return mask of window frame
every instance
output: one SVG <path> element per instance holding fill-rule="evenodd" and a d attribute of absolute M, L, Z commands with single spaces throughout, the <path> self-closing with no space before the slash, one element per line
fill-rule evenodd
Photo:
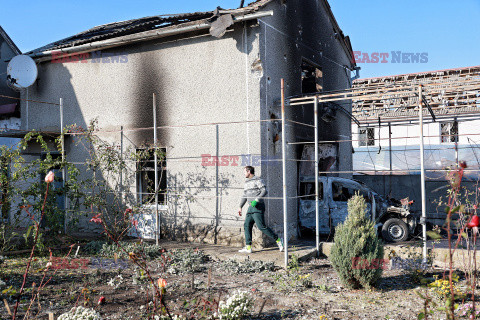
<path fill-rule="evenodd" d="M 299 194 L 301 198 L 300 199 L 302 200 L 306 200 L 315 201 L 315 182 L 313 181 L 301 181 L 300 183 L 300 187 Z M 323 181 L 319 181 L 319 201 L 323 201 L 324 197 Z M 306 187 L 307 185 L 311 185 L 311 190 L 307 195 L 306 193 L 307 189 Z M 304 197 L 308 195 L 310 196 L 306 197 Z"/>
<path fill-rule="evenodd" d="M 442 122 L 439 124 L 440 138 L 440 144 L 457 143 L 458 143 L 459 137 L 459 129 L 458 122 L 459 121 L 455 120 L 454 121 Z M 449 131 L 444 133 L 444 126 L 446 126 L 448 125 L 447 130 Z M 456 134 L 455 132 L 456 129 Z"/>
<path fill-rule="evenodd" d="M 147 160 L 137 160 L 135 166 L 136 164 L 135 181 L 136 179 L 135 187 L 136 189 L 137 203 L 143 206 L 147 206 L 156 205 L 154 197 L 149 201 L 150 197 L 154 195 L 155 190 L 154 183 L 154 177 L 155 173 L 154 166 L 155 166 L 154 159 L 154 147 L 148 148 L 145 147 L 141 148 L 137 148 L 136 152 L 150 151 L 152 153 Z M 158 147 L 156 148 L 162 151 L 165 155 L 164 159 L 158 158 L 158 165 L 157 169 L 159 176 L 159 186 L 158 205 L 167 205 L 168 199 L 167 195 L 165 193 L 168 188 L 167 173 L 167 147 Z M 153 188 L 152 192 L 148 192 L 148 186 L 149 182 Z M 140 166 L 140 165 L 152 162 L 152 166 Z M 147 174 L 151 172 L 151 176 L 149 179 Z M 145 178 L 145 174 L 149 180 L 143 181 Z M 147 187 L 147 190 L 142 190 Z"/>
<path fill-rule="evenodd" d="M 358 143 L 359 147 L 371 146 L 375 146 L 375 128 L 373 127 L 365 127 L 363 128 L 359 128 L 358 135 Z"/>
<path fill-rule="evenodd" d="M 301 61 L 300 69 L 301 81 L 301 90 L 302 94 L 310 94 L 320 92 L 322 92 L 324 88 L 324 72 L 322 67 L 308 59 L 303 57 Z M 305 86 L 304 79 L 309 78 L 304 76 L 305 70 L 308 68 L 312 69 L 309 71 L 315 74 L 314 85 L 315 83 L 315 89 L 313 92 L 310 90 L 304 90 Z"/>

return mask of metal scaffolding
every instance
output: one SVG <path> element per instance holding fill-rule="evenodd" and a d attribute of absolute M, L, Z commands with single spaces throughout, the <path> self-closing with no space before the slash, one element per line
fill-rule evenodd
<path fill-rule="evenodd" d="M 455 116 L 455 118 L 478 116 L 480 112 L 480 66 L 474 67 L 395 76 L 356 80 L 353 87 L 349 89 L 326 92 L 320 92 L 313 95 L 292 98 L 287 101 L 290 106 L 324 103 L 328 102 L 352 104 L 352 120 L 360 126 L 374 125 L 390 127 L 392 123 L 411 122 L 417 119 L 420 126 L 420 145 L 422 205 L 423 256 L 426 260 L 426 220 L 424 150 L 424 141 L 423 128 L 424 116 L 431 115 L 435 122 L 435 117 L 442 118 Z M 316 141 L 316 151 L 318 146 Z"/>
<path fill-rule="evenodd" d="M 306 96 L 285 98 L 285 81 L 281 80 L 281 119 L 253 120 L 158 126 L 156 119 L 157 109 L 155 93 L 153 96 L 153 122 L 151 127 L 139 128 L 120 128 L 120 130 L 104 130 L 95 133 L 120 133 L 123 153 L 123 136 L 125 132 L 140 131 L 153 132 L 154 162 L 155 178 L 153 195 L 155 199 L 155 239 L 158 244 L 161 232 L 161 218 L 158 203 L 159 195 L 182 197 L 191 197 L 188 191 L 178 192 L 178 190 L 160 190 L 159 186 L 157 149 L 158 145 L 157 131 L 184 128 L 215 126 L 218 133 L 218 125 L 232 126 L 253 123 L 267 123 L 281 120 L 282 130 L 282 159 L 275 159 L 267 161 L 281 161 L 283 182 L 282 196 L 264 198 L 283 201 L 283 226 L 285 250 L 285 266 L 288 266 L 288 199 L 300 199 L 302 196 L 288 194 L 288 183 L 286 165 L 289 161 L 306 161 L 299 159 L 292 159 L 288 155 L 288 145 L 315 144 L 315 158 L 313 162 L 315 166 L 315 218 L 316 222 L 315 239 L 317 253 L 320 246 L 319 217 L 319 174 L 350 173 L 354 171 L 319 171 L 319 144 L 329 142 L 351 144 L 354 139 L 347 139 L 328 141 L 320 141 L 319 132 L 319 108 L 326 103 L 342 110 L 361 127 L 374 126 L 380 127 L 406 123 L 418 122 L 421 129 L 425 120 L 432 114 L 441 119 L 449 117 L 464 118 L 476 117 L 480 112 L 480 67 L 438 71 L 428 73 L 360 80 L 355 81 L 353 88 L 342 90 L 320 92 Z M 285 109 L 302 105 L 313 106 L 314 116 L 313 123 L 303 123 L 286 118 Z M 314 141 L 305 142 L 287 141 L 286 128 L 303 126 L 314 132 Z M 65 147 L 65 136 L 75 136 L 83 133 L 64 132 L 63 101 L 61 98 L 59 103 L 33 101 L 44 104 L 59 106 L 61 131 L 56 135 L 61 135 L 61 150 L 62 160 L 66 162 Z M 425 172 L 429 170 L 424 168 L 423 131 L 419 135 L 422 142 L 420 148 L 422 183 L 422 216 L 426 220 L 425 197 Z M 197 162 L 201 157 L 195 155 L 176 158 L 166 158 L 170 161 Z M 218 212 L 218 199 L 232 196 L 217 193 L 213 195 L 193 195 L 197 198 L 213 198 L 217 203 L 216 208 Z M 426 227 L 424 223 L 423 227 L 424 257 L 426 254 Z M 22 136 L 26 131 L 12 130 L 6 134 Z M 65 229 L 68 219 L 68 203 L 65 203 Z M 65 169 L 63 169 L 63 184 L 68 180 Z M 231 186 L 228 188 L 240 190 L 241 186 Z M 390 165 L 390 170 L 383 170 L 391 174 L 394 170 Z M 389 137 L 381 140 L 400 139 Z M 123 188 L 118 192 L 127 192 Z M 353 105 L 350 113 L 349 105 Z M 218 190 L 218 185 L 212 188 Z"/>

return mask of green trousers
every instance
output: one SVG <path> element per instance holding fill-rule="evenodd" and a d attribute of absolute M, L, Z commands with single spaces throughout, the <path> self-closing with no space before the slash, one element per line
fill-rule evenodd
<path fill-rule="evenodd" d="M 265 225 L 264 216 L 265 209 L 265 205 L 262 201 L 256 205 L 255 209 L 249 205 L 245 219 L 244 225 L 245 233 L 245 237 L 246 245 L 252 245 L 252 234 L 253 226 L 256 222 L 258 229 L 268 236 L 274 240 L 278 240 L 278 237 L 270 228 Z"/>

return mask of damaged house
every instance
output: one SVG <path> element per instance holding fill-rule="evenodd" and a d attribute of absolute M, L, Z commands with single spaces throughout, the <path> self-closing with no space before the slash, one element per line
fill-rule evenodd
<path fill-rule="evenodd" d="M 19 98 L 20 94 L 8 86 L 7 81 L 7 69 L 8 61 L 17 55 L 22 53 L 1 26 L 0 28 L 0 130 L 5 131 L 17 130 L 20 129 L 20 104 L 18 99 L 12 99 L 7 97 Z M 11 134 L 5 135 L 0 131 L 0 145 L 14 146 L 19 140 L 18 138 L 12 138 Z M 8 219 L 9 212 L 8 207 L 2 206 L 1 222 L 3 222 Z M 4 203 L 5 197 L 3 187 L 2 189 L 2 196 L 1 202 Z"/>
<path fill-rule="evenodd" d="M 158 130 L 157 144 L 167 156 L 159 168 L 160 188 L 167 195 L 159 197 L 161 236 L 194 241 L 240 245 L 243 241 L 243 219 L 237 213 L 244 182 L 243 165 L 254 165 L 266 184 L 268 191 L 266 223 L 279 234 L 283 234 L 281 134 L 280 80 L 285 79 L 287 97 L 323 91 L 350 88 L 351 72 L 355 67 L 350 41 L 341 31 L 326 0 L 259 0 L 239 9 L 160 16 L 155 16 L 101 25 L 27 53 L 38 64 L 38 78 L 35 84 L 22 92 L 22 97 L 33 101 L 21 105 L 21 129 L 60 132 L 59 106 L 40 104 L 34 101 L 63 102 L 63 126 L 75 124 L 85 128 L 93 118 L 98 120 L 98 135 L 106 141 L 120 145 L 123 150 L 154 144 L 154 113 Z M 297 235 L 297 183 L 303 148 L 302 144 L 288 144 L 287 157 L 289 231 L 294 239 Z M 336 112 L 335 106 L 325 106 L 320 114 L 320 141 L 350 139 L 351 131 L 348 113 Z M 145 203 L 143 177 L 152 175 L 152 166 L 146 171 L 137 172 L 136 179 L 124 182 L 124 187 L 136 194 L 138 203 L 143 203 L 140 221 L 142 237 L 154 238 L 154 202 Z M 313 129 L 295 122 L 313 124 L 313 107 L 288 107 L 286 134 L 288 142 L 313 141 Z M 326 146 L 329 170 L 348 171 L 352 169 L 351 144 Z M 78 164 L 85 160 L 85 151 L 75 146 L 72 136 L 67 135 L 65 141 L 66 159 Z M 89 232 L 97 230 L 89 217 L 84 217 L 72 232 Z M 337 106 L 351 112 L 350 105 Z M 34 158 L 42 154 L 29 153 Z"/>
<path fill-rule="evenodd" d="M 21 54 L 19 49 L 6 33 L 2 27 L 0 27 L 0 129 L 20 129 L 20 105 L 19 100 L 7 98 L 8 97 L 20 98 L 20 94 L 8 86 L 7 81 L 7 69 L 8 61 L 17 55 Z M 4 140 L 0 134 L 0 144 L 8 144 L 9 140 L 5 138 Z"/>

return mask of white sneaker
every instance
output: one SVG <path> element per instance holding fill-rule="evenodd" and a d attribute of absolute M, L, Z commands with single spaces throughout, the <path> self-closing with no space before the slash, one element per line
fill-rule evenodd
<path fill-rule="evenodd" d="M 280 238 L 280 241 L 276 242 L 278 247 L 279 247 L 279 251 L 283 252 L 284 250 L 283 239 Z"/>
<path fill-rule="evenodd" d="M 252 253 L 252 249 L 251 248 L 249 249 L 246 247 L 243 248 L 238 251 L 240 253 Z"/>

